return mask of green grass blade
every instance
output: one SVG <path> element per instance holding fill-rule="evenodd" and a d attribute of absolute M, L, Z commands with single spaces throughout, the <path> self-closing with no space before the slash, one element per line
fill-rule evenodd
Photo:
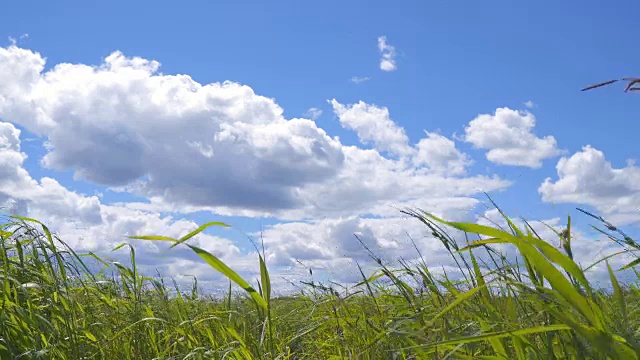
<path fill-rule="evenodd" d="M 583 272 L 580 268 L 569 256 L 564 254 L 546 242 L 535 237 L 530 236 L 523 238 L 532 243 L 548 258 L 555 263 L 559 265 L 568 273 L 575 278 L 591 293 L 591 288 Z"/>
<path fill-rule="evenodd" d="M 621 309 L 623 315 L 621 320 L 625 323 L 628 321 L 628 315 L 626 303 L 623 292 L 617 279 L 612 269 L 607 261 L 606 263 L 612 285 L 614 292 L 613 294 L 614 298 L 618 303 Z"/>
<path fill-rule="evenodd" d="M 622 338 L 592 327 L 581 324 L 577 322 L 562 312 L 554 309 L 547 309 L 554 316 L 569 326 L 603 354 L 616 356 L 615 358 L 623 360 L 630 359 L 639 359 L 638 353 L 638 349 L 634 349 Z"/>
<path fill-rule="evenodd" d="M 631 253 L 632 251 L 625 249 L 626 250 L 619 251 L 608 255 L 600 259 L 583 269 L 584 273 L 585 272 L 589 271 L 590 269 L 607 260 L 614 257 L 627 253 Z"/>
<path fill-rule="evenodd" d="M 270 301 L 271 293 L 271 286 L 269 273 L 263 258 L 261 255 L 259 255 L 261 280 L 263 291 L 263 296 L 267 303 L 267 305 Z"/>
<path fill-rule="evenodd" d="M 558 325 L 554 325 L 534 327 L 510 331 L 502 331 L 455 339 L 433 343 L 425 346 L 426 348 L 464 344 L 483 341 L 487 341 L 490 339 L 499 339 L 508 337 L 512 337 L 560 331 L 572 330 L 570 326 L 562 324 Z"/>
<path fill-rule="evenodd" d="M 487 236 L 494 238 L 498 238 L 513 237 L 513 235 L 507 232 L 487 226 L 478 224 L 467 223 L 457 222 L 448 222 L 428 213 L 424 213 L 429 217 L 437 221 L 453 227 L 457 229 L 471 233 L 479 234 Z"/>
<path fill-rule="evenodd" d="M 212 254 L 198 247 L 191 245 L 185 244 L 203 259 L 213 268 L 218 271 L 244 289 L 261 308 L 265 309 L 269 308 L 264 298 L 238 274 L 215 256 Z"/>
<path fill-rule="evenodd" d="M 172 248 L 190 239 L 196 235 L 200 233 L 206 229 L 212 226 L 216 226 L 229 227 L 229 225 L 225 223 L 219 222 L 210 222 L 203 225 L 202 225 L 195 230 L 182 237 L 175 242 L 171 247 Z"/>
<path fill-rule="evenodd" d="M 442 317 L 456 307 L 476 294 L 486 288 L 486 285 L 482 286 L 479 286 L 471 289 L 463 293 L 460 293 L 453 302 L 452 302 L 437 314 L 431 319 L 431 323 L 434 323 L 438 319 Z"/>
<path fill-rule="evenodd" d="M 133 239 L 147 240 L 158 241 L 163 241 L 176 242 L 179 240 L 170 237 L 155 235 L 146 235 L 144 236 L 128 236 L 128 238 Z"/>
<path fill-rule="evenodd" d="M 632 268 L 640 264 L 640 258 L 639 258 L 635 260 L 626 265 L 619 269 L 619 271 L 622 271 L 627 269 Z"/>
<path fill-rule="evenodd" d="M 594 312 L 595 304 L 589 302 L 586 298 L 579 294 L 572 284 L 567 279 L 567 278 L 546 259 L 531 245 L 527 243 L 521 243 L 519 247 L 522 254 L 526 257 L 531 260 L 532 265 L 543 274 L 544 278 L 548 280 L 554 290 L 555 290 L 578 311 L 589 320 L 590 324 L 602 327 L 601 317 Z"/>
<path fill-rule="evenodd" d="M 490 301 L 490 295 L 488 289 L 486 289 L 486 285 L 483 274 L 482 273 L 475 257 L 471 251 L 470 250 L 470 254 L 472 262 L 475 275 L 475 278 L 477 282 L 477 286 L 483 289 L 480 293 L 483 298 L 489 301 Z"/>
<path fill-rule="evenodd" d="M 492 237 L 487 239 L 471 241 L 468 245 L 456 251 L 458 252 L 462 252 L 466 251 L 486 245 L 493 244 L 505 243 L 509 243 L 509 241 L 505 240 L 505 239 Z"/>
<path fill-rule="evenodd" d="M 432 216 L 435 219 L 463 231 L 485 235 L 509 241 L 516 245 L 526 260 L 530 261 L 531 265 L 545 277 L 557 292 L 570 303 L 594 325 L 602 327 L 602 315 L 599 313 L 595 313 L 589 301 L 577 292 L 573 285 L 529 242 L 527 242 L 506 232 L 482 225 L 476 224 L 453 222 L 444 221 Z M 543 241 L 532 237 L 525 238 L 539 245 L 552 257 L 561 262 L 561 266 L 566 266 L 578 275 L 582 272 L 571 266 L 572 261 L 560 252 L 549 249 L 550 246 L 544 246 L 539 243 Z"/>

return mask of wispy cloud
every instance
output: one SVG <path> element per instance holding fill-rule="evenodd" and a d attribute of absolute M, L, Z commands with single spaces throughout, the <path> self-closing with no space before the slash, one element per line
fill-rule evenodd
<path fill-rule="evenodd" d="M 525 102 L 524 103 L 525 107 L 527 107 L 529 109 L 535 108 L 536 104 L 530 100 L 529 100 Z"/>
<path fill-rule="evenodd" d="M 355 84 L 359 84 L 370 80 L 370 77 L 365 77 L 353 76 L 350 80 L 351 82 Z"/>
<path fill-rule="evenodd" d="M 396 52 L 395 47 L 388 44 L 386 36 L 380 36 L 378 39 L 378 48 L 382 56 L 380 63 L 380 69 L 384 71 L 393 71 L 397 69 L 395 58 Z"/>
<path fill-rule="evenodd" d="M 16 45 L 17 45 L 19 40 L 25 40 L 29 39 L 29 34 L 27 33 L 23 33 L 25 34 L 20 35 L 18 39 L 15 38 L 10 36 L 8 38 L 10 44 L 15 46 Z"/>
<path fill-rule="evenodd" d="M 317 120 L 322 114 L 324 112 L 320 109 L 313 107 L 309 109 L 308 109 L 303 116 L 304 116 L 313 120 Z"/>

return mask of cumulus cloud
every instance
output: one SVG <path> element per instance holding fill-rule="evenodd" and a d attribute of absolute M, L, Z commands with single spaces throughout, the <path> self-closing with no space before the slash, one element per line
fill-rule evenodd
<path fill-rule="evenodd" d="M 432 199 L 441 198 L 472 197 L 484 191 L 490 192 L 508 187 L 511 183 L 495 176 L 452 177 L 432 172 L 429 168 L 417 168 L 406 162 L 390 160 L 374 150 L 365 150 L 355 147 L 345 147 L 345 166 L 337 176 L 329 181 L 311 185 L 305 195 L 311 196 L 310 207 L 306 211 L 317 216 L 345 216 L 358 214 L 363 215 L 368 214 L 381 215 L 390 211 L 392 206 L 399 206 L 418 201 L 428 202 Z"/>
<path fill-rule="evenodd" d="M 88 196 L 68 190 L 54 179 L 45 176 L 38 182 L 30 176 L 23 166 L 26 155 L 21 152 L 20 132 L 14 125 L 0 121 L 0 203 L 0 209 L 6 214 L 27 216 L 35 218 L 45 223 L 49 228 L 75 250 L 80 252 L 91 251 L 103 256 L 112 256 L 111 251 L 116 245 L 126 241 L 128 235 L 153 234 L 161 234 L 174 237 L 179 237 L 197 228 L 198 224 L 190 220 L 176 219 L 156 213 L 132 209 L 121 206 L 103 204 L 97 196 Z M 166 275 L 179 275 L 185 271 L 179 265 L 186 262 L 191 264 L 191 270 L 199 270 L 200 278 L 205 282 L 212 280 L 211 271 L 205 272 L 206 265 L 200 267 L 196 257 L 188 251 L 181 249 L 171 252 L 171 257 L 161 253 L 161 246 L 154 242 L 136 241 L 138 264 L 150 274 L 156 269 L 164 269 Z M 252 254 L 241 255 L 238 247 L 231 241 L 223 237 L 201 234 L 193 238 L 193 243 L 217 255 L 226 261 L 239 261 Z M 126 258 L 115 253 L 116 259 Z M 245 266 L 239 270 L 245 271 L 249 268 Z"/>
<path fill-rule="evenodd" d="M 71 218 L 90 224 L 96 224 L 101 222 L 98 197 L 85 197 L 68 191 L 54 179 L 45 177 L 39 183 L 33 179 L 23 167 L 23 163 L 27 156 L 20 150 L 20 131 L 11 124 L 0 121 L 0 199 L 4 199 L 5 207 L 9 213 L 17 213 L 30 210 L 30 208 L 43 209 L 49 214 L 52 220 Z"/>
<path fill-rule="evenodd" d="M 282 109 L 271 99 L 256 95 L 248 86 L 230 82 L 201 85 L 185 75 L 163 75 L 158 73 L 159 63 L 136 57 L 130 58 L 117 51 L 109 55 L 100 66 L 73 64 L 59 64 L 43 74 L 45 59 L 38 53 L 12 46 L 0 49 L 0 112 L 4 118 L 47 138 L 50 150 L 42 161 L 45 166 L 58 170 L 74 169 L 75 177 L 108 186 L 121 186 L 145 179 L 138 189 L 143 196 L 161 195 L 170 203 L 249 208 L 255 210 L 295 207 L 300 201 L 295 189 L 333 176 L 341 168 L 344 158 L 340 143 L 329 136 L 312 121 L 301 119 L 286 120 L 282 116 Z"/>
<path fill-rule="evenodd" d="M 277 224 L 266 228 L 262 235 L 267 247 L 268 258 L 273 266 L 288 266 L 296 268 L 301 264 L 316 271 L 323 270 L 332 280 L 347 283 L 353 283 L 361 280 L 356 261 L 364 267 L 368 274 L 378 267 L 363 246 L 368 248 L 387 265 L 397 266 L 399 259 L 410 262 L 424 260 L 432 270 L 445 268 L 448 275 L 455 277 L 460 275 L 456 264 L 440 241 L 434 238 L 428 228 L 415 218 L 394 216 L 386 218 L 367 218 L 347 217 Z M 616 244 L 593 234 L 586 234 L 574 223 L 572 229 L 572 251 L 575 260 L 585 267 L 606 256 L 618 251 Z M 471 222 L 508 229 L 508 225 L 496 209 L 490 209 L 474 218 L 471 211 L 478 203 L 443 203 L 427 208 L 439 217 L 449 220 Z M 528 223 L 541 238 L 557 247 L 561 244 L 557 235 L 548 226 L 559 232 L 566 226 L 559 217 L 541 220 L 529 219 Z M 491 246 L 512 263 L 523 263 L 520 254 L 515 246 L 510 244 L 496 244 Z M 606 266 L 595 266 L 588 274 L 591 280 L 600 282 L 600 286 L 608 286 L 607 279 L 608 275 Z M 467 239 L 462 232 L 445 227 L 446 231 L 461 247 L 465 246 Z M 492 264 L 487 253 L 479 249 L 474 252 L 480 264 Z M 627 257 L 615 257 L 610 260 L 612 265 L 619 267 L 631 260 Z M 524 221 L 511 217 L 515 224 L 522 229 L 526 228 Z"/>
<path fill-rule="evenodd" d="M 270 215 L 279 219 L 290 221 L 316 218 L 365 215 L 369 214 L 377 216 L 397 216 L 398 208 L 418 206 L 428 208 L 435 202 L 451 202 L 463 204 L 475 203 L 474 197 L 483 192 L 490 192 L 507 188 L 512 183 L 495 176 L 450 176 L 446 168 L 436 171 L 429 167 L 415 167 L 411 161 L 392 160 L 385 157 L 375 150 L 366 150 L 353 146 L 344 147 L 345 157 L 345 165 L 335 177 L 320 183 L 313 184 L 299 190 L 299 195 L 305 205 L 298 208 L 279 211 Z M 121 205 L 129 208 L 148 211 L 171 211 L 176 208 L 159 198 L 152 198 L 150 203 L 125 203 Z M 223 207 L 207 209 L 222 215 L 260 216 L 264 214 L 248 210 L 239 210 Z M 180 207 L 183 212 L 197 211 L 202 208 Z"/>
<path fill-rule="evenodd" d="M 387 151 L 395 155 L 404 155 L 410 153 L 411 149 L 408 145 L 408 138 L 403 128 L 400 127 L 390 118 L 389 111 L 386 107 L 380 107 L 360 101 L 356 104 L 346 105 L 340 103 L 335 99 L 328 101 L 333 107 L 334 112 L 338 117 L 342 126 L 347 129 L 354 130 L 363 144 L 373 144 L 375 148 L 381 151 Z"/>
<path fill-rule="evenodd" d="M 640 222 L 640 209 L 638 205 L 640 201 L 640 168 L 632 164 L 622 168 L 614 168 L 611 163 L 607 161 L 603 152 L 588 145 L 569 157 L 561 157 L 556 166 L 558 179 L 554 181 L 547 177 L 538 190 L 545 202 L 586 204 L 592 206 L 619 224 L 634 223 Z"/>
<path fill-rule="evenodd" d="M 395 47 L 388 44 L 386 36 L 379 36 L 378 39 L 378 48 L 381 54 L 380 67 L 381 70 L 388 72 L 396 70 L 397 68 L 395 59 L 396 53 Z"/>
<path fill-rule="evenodd" d="M 455 143 L 451 140 L 439 134 L 431 132 L 425 132 L 427 137 L 420 140 L 416 146 L 417 152 L 413 159 L 414 164 L 417 166 L 425 165 L 435 172 L 457 175 L 464 174 L 467 168 L 472 162 L 468 156 L 457 149 Z"/>
<path fill-rule="evenodd" d="M 556 139 L 552 136 L 538 137 L 532 132 L 535 126 L 536 120 L 535 116 L 529 112 L 513 110 L 505 107 L 496 109 L 495 114 L 481 114 L 471 121 L 465 129 L 464 140 L 481 149 L 489 149 L 485 156 L 489 161 L 500 164 L 536 168 L 541 167 L 544 159 L 555 157 L 563 153 L 557 146 Z"/>
<path fill-rule="evenodd" d="M 375 149 L 381 152 L 387 152 L 397 156 L 411 158 L 411 163 L 417 167 L 426 166 L 434 173 L 453 175 L 460 175 L 465 173 L 466 167 L 472 163 L 471 159 L 465 154 L 458 150 L 454 141 L 442 135 L 432 132 L 425 131 L 426 137 L 421 139 L 415 146 L 409 146 L 409 140 L 404 129 L 398 125 L 390 116 L 389 110 L 385 107 L 381 107 L 361 101 L 355 104 L 345 105 L 334 99 L 329 101 L 344 128 L 355 131 L 363 144 L 372 144 Z"/>
<path fill-rule="evenodd" d="M 76 244 L 82 248 L 93 249 L 100 247 L 100 238 L 118 233 L 118 239 L 104 239 L 107 247 L 127 235 L 132 235 L 138 231 L 162 231 L 173 236 L 192 230 L 196 223 L 184 220 L 175 221 L 171 218 L 123 207 L 103 204 L 97 196 L 86 196 L 69 190 L 52 178 L 44 177 L 39 182 L 32 178 L 22 165 L 27 156 L 20 149 L 20 131 L 11 124 L 0 121 L 0 161 L 2 172 L 0 176 L 0 196 L 11 204 L 21 204 L 22 215 L 29 214 L 50 224 L 53 229 L 66 229 L 67 234 L 73 228 L 80 226 L 90 230 L 94 236 L 88 236 L 87 241 Z"/>
<path fill-rule="evenodd" d="M 463 157 L 450 147 L 439 155 L 424 153 L 431 142 L 444 140 L 433 136 L 412 149 L 404 130 L 391 120 L 388 109 L 360 102 L 351 106 L 330 101 L 343 126 L 356 131 L 363 142 L 373 144 L 377 151 L 343 146 L 337 137 L 331 137 L 310 119 L 284 119 L 282 109 L 271 99 L 255 94 L 250 87 L 230 82 L 201 85 L 186 75 L 165 75 L 158 72 L 160 66 L 158 62 L 113 52 L 98 66 L 63 63 L 44 71 L 45 57 L 33 51 L 11 46 L 0 49 L 0 109 L 3 119 L 16 123 L 45 138 L 48 151 L 42 160 L 44 166 L 57 170 L 72 170 L 76 178 L 134 193 L 150 200 L 150 205 L 132 204 L 128 208 L 151 211 L 180 208 L 184 211 L 210 210 L 225 215 L 304 217 L 324 213 L 318 205 L 330 200 L 336 202 L 323 208 L 367 211 L 353 202 L 361 200 L 371 206 L 413 200 L 424 187 L 415 184 L 447 183 L 450 196 L 471 195 L 479 191 L 503 188 L 509 184 L 495 177 L 472 177 L 450 181 L 444 173 L 462 174 Z M 411 162 L 390 160 L 380 155 L 379 151 L 401 156 L 416 156 L 417 162 L 427 169 L 414 169 Z M 357 188 L 357 194 L 372 191 L 365 196 L 344 196 L 342 189 Z M 363 184 L 363 176 L 376 176 Z"/>
<path fill-rule="evenodd" d="M 398 210 L 386 209 L 379 203 L 372 211 L 386 218 L 364 218 L 350 215 L 299 222 L 282 223 L 270 226 L 262 233 L 267 249 L 267 261 L 273 269 L 274 283 L 280 283 L 284 287 L 305 277 L 305 270 L 299 267 L 299 262 L 327 275 L 330 279 L 350 284 L 361 279 L 354 262 L 360 262 L 368 274 L 376 267 L 355 237 L 359 239 L 386 263 L 394 263 L 399 259 L 416 260 L 418 255 L 409 240 L 413 239 L 429 265 L 455 272 L 454 264 L 441 244 L 430 236 L 428 229 L 415 219 L 398 217 Z M 21 167 L 26 157 L 20 149 L 20 131 L 11 124 L 0 122 L 0 162 L 2 166 L 0 197 L 4 202 L 23 206 L 21 213 L 43 220 L 76 250 L 105 253 L 126 239 L 126 235 L 143 234 L 161 234 L 177 238 L 198 226 L 194 222 L 118 205 L 104 205 L 97 196 L 82 195 L 68 190 L 53 179 L 44 178 L 38 183 Z M 401 164 L 384 158 L 377 151 L 346 147 L 346 160 L 355 175 L 361 172 L 368 178 L 381 178 L 380 182 L 359 182 L 366 189 L 360 194 L 356 193 L 358 176 L 343 174 L 348 186 L 336 192 L 329 191 L 341 187 L 334 184 L 327 184 L 327 191 L 312 192 L 326 194 L 325 206 L 342 197 L 355 196 L 355 202 L 368 206 L 365 196 L 370 193 L 398 191 L 408 196 L 403 205 L 425 209 L 443 218 L 460 221 L 470 221 L 470 210 L 477 205 L 478 201 L 465 195 L 474 194 L 473 181 L 449 179 L 420 173 L 405 174 L 407 169 L 399 171 L 401 182 L 394 181 L 393 175 Z M 186 249 L 174 249 L 168 257 L 155 242 L 136 242 L 139 265 L 149 274 L 157 269 L 166 276 L 195 275 L 210 292 L 216 290 L 217 275 Z M 233 242 L 223 237 L 202 234 L 191 240 L 194 244 L 214 253 L 244 276 L 257 276 L 255 253 L 243 254 Z M 588 260 L 609 252 L 607 243 L 575 243 L 576 258 Z M 498 214 L 494 211 L 485 214 L 499 222 Z M 594 269 L 597 274 L 606 274 L 606 269 Z M 419 194 L 431 190 L 427 199 Z M 537 227 L 539 233 L 544 234 L 545 228 Z M 557 226 L 557 219 L 552 219 L 550 223 Z M 498 180 L 493 186 L 504 186 Z M 190 278 L 183 278 L 182 282 L 187 283 Z M 507 255 L 514 250 L 505 249 Z M 365 172 L 366 168 L 377 172 Z"/>
<path fill-rule="evenodd" d="M 277 224 L 269 227 L 261 234 L 269 250 L 269 259 L 273 265 L 292 266 L 301 263 L 316 270 L 323 268 L 332 280 L 350 283 L 361 280 L 361 276 L 356 266 L 356 262 L 372 271 L 377 266 L 364 246 L 370 250 L 387 265 L 396 266 L 399 259 L 410 261 L 419 259 L 419 254 L 414 247 L 412 239 L 427 263 L 435 268 L 443 266 L 456 266 L 443 245 L 431 235 L 431 231 L 419 221 L 411 217 L 398 217 L 397 211 L 392 218 L 361 218 L 351 216 L 318 220 Z M 441 216 L 454 220 L 469 219 L 469 211 L 475 206 L 475 202 L 437 202 L 428 204 L 427 209 Z"/>
<path fill-rule="evenodd" d="M 360 280 L 354 261 L 360 261 L 369 274 L 374 265 L 356 239 L 355 234 L 387 262 L 394 262 L 400 258 L 412 259 L 416 256 L 407 234 L 417 240 L 421 250 L 439 264 L 448 262 L 437 257 L 445 253 L 433 239 L 427 241 L 423 238 L 428 233 L 417 220 L 399 218 L 397 210 L 381 208 L 381 215 L 392 218 L 369 219 L 352 216 L 277 224 L 267 228 L 263 234 L 274 281 L 288 287 L 287 281 L 297 281 L 304 278 L 305 270 L 296 265 L 299 261 L 334 280 L 349 283 Z M 21 166 L 26 156 L 20 152 L 20 131 L 10 124 L 0 122 L 0 161 L 5 172 L 0 178 L 3 182 L 0 194 L 5 203 L 19 202 L 25 206 L 20 213 L 41 219 L 77 251 L 93 251 L 101 255 L 106 254 L 116 245 L 127 240 L 125 236 L 143 234 L 160 234 L 173 237 L 181 236 L 198 226 L 193 221 L 161 215 L 157 212 L 135 209 L 119 204 L 104 205 L 97 196 L 88 196 L 69 191 L 53 179 L 43 178 L 38 184 Z M 210 291 L 216 291 L 215 280 L 220 278 L 187 249 L 176 248 L 169 254 L 163 252 L 163 247 L 154 242 L 135 242 L 139 267 L 150 274 L 157 270 L 165 276 L 194 275 Z M 244 276 L 257 276 L 255 253 L 243 254 L 233 242 L 223 237 L 201 234 L 190 242 L 215 254 Z M 477 200 L 465 196 L 453 197 L 446 195 L 440 198 L 435 191 L 429 199 L 415 200 L 407 206 L 417 206 L 454 219 L 464 217 L 477 204 Z M 377 152 L 350 148 L 356 160 L 366 155 L 374 162 L 385 160 Z M 382 174 L 387 179 L 378 184 L 371 182 L 363 184 L 371 191 L 378 191 L 376 186 L 388 187 L 399 184 L 392 182 L 391 174 Z M 326 205 L 344 195 L 345 189 L 338 193 L 324 192 L 328 198 Z M 353 170 L 354 174 L 372 164 L 353 160 L 359 167 Z M 123 253 L 114 255 L 116 260 L 124 261 L 127 256 Z M 354 189 L 358 184 L 346 174 L 346 179 Z M 401 185 L 400 191 L 416 185 L 409 183 Z M 362 198 L 355 197 L 365 204 L 365 191 Z M 191 280 L 187 277 L 180 281 L 186 284 Z M 386 165 L 393 167 L 395 163 L 391 162 Z M 335 272 L 336 267 L 345 271 Z"/>
<path fill-rule="evenodd" d="M 115 52 L 98 65 L 61 63 L 45 69 L 46 59 L 40 54 L 14 45 L 0 49 L 0 116 L 44 139 L 47 151 L 40 163 L 54 170 L 73 171 L 75 177 L 144 197 L 147 202 L 103 203 L 98 196 L 89 196 L 70 191 L 52 178 L 33 179 L 23 166 L 26 156 L 20 148 L 20 131 L 10 123 L 0 121 L 0 204 L 6 209 L 35 217 L 54 225 L 61 236 L 79 250 L 107 250 L 126 239 L 126 235 L 154 233 L 177 237 L 198 226 L 191 221 L 164 215 L 207 210 L 219 215 L 268 216 L 316 227 L 306 228 L 336 239 L 316 238 L 315 242 L 334 241 L 336 251 L 315 254 L 308 259 L 321 262 L 328 269 L 360 256 L 349 233 L 357 232 L 390 256 L 405 254 L 387 236 L 383 219 L 362 219 L 367 215 L 397 218 L 397 207 L 448 208 L 464 213 L 477 204 L 476 194 L 507 188 L 511 183 L 496 176 L 466 176 L 464 170 L 469 161 L 447 137 L 431 133 L 412 147 L 404 130 L 390 118 L 388 109 L 362 102 L 347 106 L 330 100 L 344 127 L 355 131 L 363 142 L 374 145 L 372 149 L 344 145 L 308 119 L 286 119 L 275 100 L 255 94 L 249 86 L 227 82 L 202 85 L 186 75 L 166 75 L 159 72 L 160 63 Z M 242 254 L 233 242 L 222 237 L 203 234 L 193 242 L 216 253 L 247 274 L 255 268 L 254 254 Z M 142 242 L 139 254 L 144 267 L 162 266 L 172 275 L 198 262 L 186 252 L 178 252 L 172 260 L 158 261 L 160 249 L 156 243 Z M 273 233 L 269 244 L 271 260 L 283 266 L 308 250 L 289 247 Z"/>

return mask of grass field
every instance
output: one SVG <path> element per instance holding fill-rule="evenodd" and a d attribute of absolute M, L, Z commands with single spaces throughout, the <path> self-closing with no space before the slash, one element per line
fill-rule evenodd
<path fill-rule="evenodd" d="M 619 284 L 615 269 L 609 268 L 610 290 L 595 289 L 572 257 L 570 218 L 564 231 L 557 233 L 563 245 L 556 248 L 538 237 L 530 228 L 518 228 L 511 223 L 507 230 L 474 224 L 448 223 L 425 213 L 408 212 L 417 221 L 422 221 L 449 252 L 459 266 L 458 278 L 433 275 L 426 262 L 400 263 L 392 269 L 379 262 L 379 272 L 362 275 L 363 281 L 348 294 L 320 284 L 309 284 L 305 294 L 273 298 L 268 270 L 261 257 L 255 266 L 260 268 L 261 280 L 254 288 L 212 254 L 189 244 L 188 240 L 207 227 L 221 224 L 209 223 L 178 240 L 159 236 L 139 236 L 130 242 L 130 264 L 103 263 L 116 271 L 117 276 L 108 277 L 89 271 L 88 262 L 104 261 L 93 254 L 77 254 L 35 219 L 12 218 L 2 226 L 0 248 L 0 359 L 416 359 L 638 359 L 640 352 L 640 289 L 634 284 Z M 135 244 L 143 241 L 166 241 L 182 247 L 188 246 L 213 268 L 244 289 L 243 294 L 216 299 L 176 292 L 161 279 L 144 277 L 135 265 Z M 621 253 L 635 254 L 640 245 L 600 217 L 605 233 L 621 245 Z M 481 235 L 482 239 L 461 248 L 445 233 L 446 226 Z M 515 246 L 520 254 L 519 263 L 509 263 L 491 247 L 497 243 Z M 608 265 L 607 258 L 599 263 Z"/>

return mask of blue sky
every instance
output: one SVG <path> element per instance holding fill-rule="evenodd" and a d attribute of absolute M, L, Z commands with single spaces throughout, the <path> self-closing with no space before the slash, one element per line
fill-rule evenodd
<path fill-rule="evenodd" d="M 359 259 L 352 245 L 354 232 L 366 232 L 382 252 L 394 248 L 387 239 L 397 237 L 399 215 L 380 210 L 391 205 L 431 207 L 453 217 L 485 211 L 470 198 L 486 203 L 480 190 L 487 190 L 510 215 L 543 221 L 572 214 L 583 225 L 585 257 L 590 259 L 588 219 L 574 211 L 576 206 L 592 209 L 632 229 L 640 222 L 640 210 L 633 205 L 640 197 L 640 170 L 628 162 L 637 158 L 634 114 L 640 109 L 636 94 L 625 94 L 621 83 L 588 92 L 578 90 L 589 84 L 639 73 L 634 43 L 640 4 L 628 0 L 611 5 L 591 0 L 579 3 L 493 1 L 489 2 L 359 1 L 218 3 L 197 1 L 181 4 L 151 1 L 95 3 L 68 1 L 47 4 L 25 1 L 2 5 L 0 21 L 0 112 L 5 142 L 11 142 L 14 127 L 21 130 L 19 145 L 4 146 L 15 172 L 6 175 L 1 200 L 60 224 L 58 231 L 71 237 L 93 237 L 93 241 L 76 241 L 80 248 L 105 250 L 122 241 L 123 230 L 129 233 L 165 231 L 177 233 L 212 219 L 221 219 L 248 233 L 264 230 L 273 264 L 295 273 L 295 257 L 327 270 Z M 251 246 L 240 232 L 212 230 L 201 240 L 250 272 Z M 177 74 L 189 75 L 190 81 L 166 80 L 172 90 L 228 81 L 235 85 L 195 97 L 166 95 L 158 79 Z M 165 259 L 168 272 L 177 273 L 196 265 L 184 259 Z M 41 182 L 42 177 L 56 179 L 55 196 L 43 196 L 54 190 Z M 193 125 L 205 126 L 214 117 L 212 131 L 193 130 Z M 46 59 L 43 70 L 24 59 Z M 103 65 L 114 51 L 122 52 L 112 65 Z M 134 56 L 148 61 L 134 72 Z M 503 134 L 521 134 L 520 142 L 507 140 Z M 393 69 L 380 66 L 386 52 Z M 167 96 L 159 103 L 150 100 L 153 93 Z M 87 76 L 86 68 L 98 73 L 102 64 L 102 76 Z M 18 153 L 29 155 L 24 161 L 15 160 Z M 70 63 L 68 72 L 54 66 Z M 302 117 L 308 122 L 283 124 Z M 407 230 L 421 231 L 420 226 L 408 225 Z M 562 179 L 555 169 L 562 162 Z M 448 191 L 445 185 L 466 190 Z M 425 138 L 423 151 L 416 145 Z M 205 189 L 212 183 L 221 190 Z M 180 169 L 167 168 L 181 162 Z M 158 249 L 149 247 L 149 257 Z"/>

